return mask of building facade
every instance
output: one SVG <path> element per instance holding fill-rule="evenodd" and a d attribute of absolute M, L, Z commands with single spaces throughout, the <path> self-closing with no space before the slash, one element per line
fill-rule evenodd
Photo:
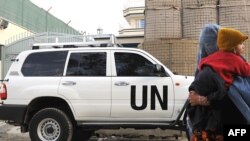
<path fill-rule="evenodd" d="M 124 5 L 123 15 L 128 23 L 129 24 L 129 28 L 125 28 L 120 30 L 119 32 L 119 36 L 117 37 L 121 44 L 123 44 L 123 46 L 130 47 L 136 47 L 140 45 L 143 42 L 144 38 L 144 33 L 145 21 L 144 16 L 145 4 L 145 0 L 126 0 L 125 4 Z"/>

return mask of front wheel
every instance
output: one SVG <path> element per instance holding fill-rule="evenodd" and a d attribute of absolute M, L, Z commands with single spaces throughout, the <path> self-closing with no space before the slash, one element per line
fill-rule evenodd
<path fill-rule="evenodd" d="M 61 110 L 54 108 L 47 108 L 39 111 L 34 115 L 30 122 L 29 127 L 29 134 L 32 141 L 71 141 L 72 136 L 73 132 L 73 127 L 71 122 L 68 116 Z"/>

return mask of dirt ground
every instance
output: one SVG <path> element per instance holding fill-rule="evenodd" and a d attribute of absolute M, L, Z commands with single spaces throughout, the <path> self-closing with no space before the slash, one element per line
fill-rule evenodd
<path fill-rule="evenodd" d="M 184 131 L 172 130 L 152 129 L 148 130 L 144 130 L 126 129 L 122 129 L 122 128 L 118 130 L 97 130 L 93 135 L 89 141 L 187 141 L 187 139 Z M 16 127 L 5 123 L 0 121 L 0 141 L 30 141 L 29 135 L 28 133 L 22 134 L 24 133 L 20 133 L 20 127 Z"/>
<path fill-rule="evenodd" d="M 160 129 L 152 129 L 144 130 L 126 129 L 121 129 L 117 130 L 99 130 L 95 132 L 97 136 L 102 137 L 114 137 L 131 138 L 135 138 L 147 140 L 161 140 L 178 141 L 187 141 L 186 135 L 184 131 L 172 130 L 167 130 L 169 129 L 164 130 Z"/>

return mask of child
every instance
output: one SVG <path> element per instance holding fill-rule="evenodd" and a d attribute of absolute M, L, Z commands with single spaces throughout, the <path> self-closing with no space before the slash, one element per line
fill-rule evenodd
<path fill-rule="evenodd" d="M 199 67 L 201 71 L 203 67 L 207 65 L 211 67 L 216 72 L 220 75 L 225 82 L 225 86 L 228 90 L 228 95 L 231 100 L 235 105 L 244 117 L 247 123 L 250 124 L 250 97 L 249 93 L 250 89 L 250 64 L 245 61 L 241 55 L 244 51 L 245 45 L 244 47 L 243 43 L 248 37 L 239 31 L 231 28 L 221 28 L 218 33 L 217 44 L 220 51 L 216 52 L 201 60 Z"/>

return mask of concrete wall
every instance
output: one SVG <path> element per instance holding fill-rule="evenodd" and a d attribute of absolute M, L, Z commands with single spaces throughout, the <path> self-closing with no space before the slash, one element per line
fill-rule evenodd
<path fill-rule="evenodd" d="M 5 29 L 0 30 L 0 44 L 6 45 L 7 40 L 11 39 L 9 38 L 14 38 L 16 36 L 23 34 L 33 34 L 27 30 L 16 25 L 11 23 L 9 23 L 7 28 Z"/>

